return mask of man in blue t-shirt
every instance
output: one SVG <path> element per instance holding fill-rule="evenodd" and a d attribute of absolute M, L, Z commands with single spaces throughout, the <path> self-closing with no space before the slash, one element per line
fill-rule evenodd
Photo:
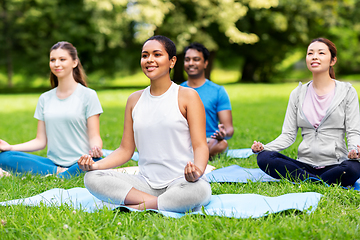
<path fill-rule="evenodd" d="M 204 105 L 206 114 L 206 132 L 208 143 L 210 158 L 219 153 L 225 151 L 228 146 L 226 139 L 231 138 L 234 132 L 232 120 L 231 104 L 228 95 L 223 87 L 216 84 L 205 78 L 205 70 L 208 64 L 209 51 L 200 43 L 193 43 L 184 49 L 184 54 L 185 52 L 184 68 L 188 76 L 188 81 L 183 82 L 180 86 L 191 87 L 197 91 Z"/>

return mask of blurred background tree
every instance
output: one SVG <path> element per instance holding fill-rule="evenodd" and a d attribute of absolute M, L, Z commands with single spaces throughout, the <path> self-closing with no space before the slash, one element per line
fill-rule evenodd
<path fill-rule="evenodd" d="M 240 72 L 238 82 L 274 82 L 287 80 L 289 72 L 294 70 L 294 66 L 301 66 L 309 40 L 318 37 L 328 37 L 337 45 L 339 52 L 336 70 L 338 74 L 360 74 L 359 38 L 360 34 L 360 0 L 317 1 L 313 0 L 180 0 L 86 0 L 79 1 L 65 0 L 0 0 L 0 75 L 7 79 L 5 84 L 10 87 L 14 84 L 13 77 L 15 73 L 22 75 L 21 83 L 26 86 L 39 77 L 46 78 L 49 71 L 47 66 L 50 47 L 58 41 L 69 41 L 77 47 L 81 61 L 88 74 L 95 73 L 100 76 L 112 77 L 116 74 L 133 74 L 139 71 L 140 50 L 143 42 L 149 37 L 155 34 L 166 35 L 176 43 L 178 50 L 178 61 L 173 76 L 174 81 L 179 82 L 185 80 L 183 68 L 183 48 L 193 41 L 201 42 L 211 50 L 210 64 L 206 74 L 209 79 L 211 70 L 214 65 L 222 69 L 236 68 Z"/>

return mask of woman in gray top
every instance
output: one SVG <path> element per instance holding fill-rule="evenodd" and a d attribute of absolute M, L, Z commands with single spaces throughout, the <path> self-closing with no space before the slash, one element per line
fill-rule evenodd
<path fill-rule="evenodd" d="M 291 93 L 281 135 L 273 141 L 265 145 L 255 140 L 251 148 L 255 153 L 259 153 L 257 158 L 259 167 L 265 172 L 276 179 L 285 178 L 292 180 L 312 178 L 320 179 L 328 184 L 335 183 L 345 186 L 353 185 L 360 176 L 359 152 L 360 148 L 360 125 L 359 102 L 356 90 L 352 87 L 350 83 L 340 82 L 335 79 L 333 67 L 337 60 L 336 55 L 337 51 L 335 45 L 327 39 L 320 38 L 312 40 L 307 50 L 306 63 L 308 68 L 312 73 L 314 79 L 305 85 L 301 84 Z M 298 128 L 301 128 L 303 139 L 298 149 L 298 156 L 296 160 L 279 153 L 293 144 L 296 138 Z M 347 139 L 348 147 L 345 142 L 345 134 Z"/>

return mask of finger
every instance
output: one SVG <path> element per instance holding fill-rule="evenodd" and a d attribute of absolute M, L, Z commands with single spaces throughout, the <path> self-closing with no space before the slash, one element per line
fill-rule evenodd
<path fill-rule="evenodd" d="M 191 162 L 188 162 L 186 166 L 186 172 L 185 177 L 187 181 L 192 182 L 194 177 L 193 174 L 193 167 Z"/>
<path fill-rule="evenodd" d="M 201 170 L 193 163 L 191 163 L 191 171 L 192 181 L 196 181 L 199 177 Z"/>
<path fill-rule="evenodd" d="M 96 145 L 94 148 L 93 146 L 93 152 L 97 154 L 99 153 L 99 149 Z"/>
<path fill-rule="evenodd" d="M 354 156 L 355 150 L 351 150 L 348 155 L 348 156 L 350 159 L 354 159 Z"/>
<path fill-rule="evenodd" d="M 84 161 L 84 156 L 85 156 L 87 155 L 83 155 L 79 158 L 78 163 L 79 164 L 81 164 L 82 165 Z"/>
<path fill-rule="evenodd" d="M 188 173 L 188 165 L 186 165 L 184 169 L 184 171 L 185 177 Z"/>

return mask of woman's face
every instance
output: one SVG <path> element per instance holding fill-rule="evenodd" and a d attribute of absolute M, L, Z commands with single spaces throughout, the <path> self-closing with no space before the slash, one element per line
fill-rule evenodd
<path fill-rule="evenodd" d="M 326 71 L 329 71 L 330 66 L 332 66 L 336 63 L 336 59 L 335 59 L 331 61 L 331 53 L 327 45 L 321 42 L 313 42 L 308 46 L 306 60 L 306 64 L 309 70 L 313 73 L 318 73 Z"/>
<path fill-rule="evenodd" d="M 169 60 L 169 56 L 164 47 L 159 41 L 155 40 L 148 40 L 143 46 L 141 56 L 141 66 L 142 70 L 147 77 L 152 80 L 155 80 L 165 76 L 168 77 L 169 73 L 169 69 L 174 67 L 176 60 L 176 56 Z"/>
<path fill-rule="evenodd" d="M 71 57 L 67 50 L 59 49 L 55 49 L 50 52 L 50 60 L 49 65 L 52 73 L 59 78 L 62 78 L 67 77 L 70 75 L 72 75 L 73 69 L 77 66 L 78 62 Z"/>

